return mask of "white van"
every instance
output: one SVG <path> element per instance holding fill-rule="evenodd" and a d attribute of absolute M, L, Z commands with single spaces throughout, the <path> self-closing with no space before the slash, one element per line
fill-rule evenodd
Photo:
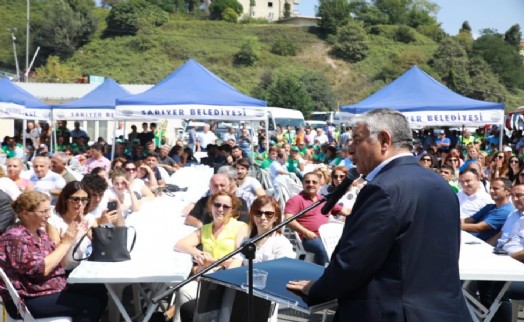
<path fill-rule="evenodd" d="M 354 115 L 349 113 L 341 112 L 335 112 L 332 111 L 328 112 L 312 112 L 311 115 L 311 120 L 329 122 L 337 126 L 344 125 L 352 125 L 352 121 L 354 117 Z"/>
<path fill-rule="evenodd" d="M 281 127 L 285 129 L 288 124 L 294 129 L 296 127 L 305 127 L 305 122 L 304 117 L 301 111 L 292 109 L 288 109 L 275 107 L 267 107 L 268 115 L 268 128 L 270 132 L 274 131 L 277 125 L 283 126 Z"/>

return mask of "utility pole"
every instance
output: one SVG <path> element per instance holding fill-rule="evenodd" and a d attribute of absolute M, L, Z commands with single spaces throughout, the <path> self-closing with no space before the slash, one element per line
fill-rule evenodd
<path fill-rule="evenodd" d="M 25 82 L 28 82 L 29 74 L 29 57 L 30 37 L 30 0 L 26 0 L 27 5 L 26 6 L 27 11 L 26 14 L 26 48 L 25 67 Z"/>
<path fill-rule="evenodd" d="M 15 32 L 17 32 L 17 28 L 9 28 L 8 31 L 11 32 L 12 39 L 13 49 L 14 56 L 16 69 L 17 78 L 18 82 L 20 79 L 20 72 L 18 60 L 17 56 L 16 45 L 16 39 Z"/>

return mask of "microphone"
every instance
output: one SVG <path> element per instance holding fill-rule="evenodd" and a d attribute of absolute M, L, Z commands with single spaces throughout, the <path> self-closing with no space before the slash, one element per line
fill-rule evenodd
<path fill-rule="evenodd" d="M 334 189 L 334 191 L 326 196 L 326 202 L 321 209 L 321 213 L 324 215 L 328 215 L 332 209 L 336 204 L 342 197 L 346 192 L 353 182 L 361 176 L 357 171 L 355 167 L 351 168 L 350 167 L 347 177 L 343 180 L 341 184 Z"/>

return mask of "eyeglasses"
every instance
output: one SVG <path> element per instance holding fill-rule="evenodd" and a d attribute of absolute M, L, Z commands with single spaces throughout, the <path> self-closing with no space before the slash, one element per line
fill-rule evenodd
<path fill-rule="evenodd" d="M 89 198 L 85 197 L 80 197 L 74 196 L 67 198 L 73 202 L 78 203 L 78 202 L 87 203 L 89 200 Z"/>
<path fill-rule="evenodd" d="M 319 181 L 311 180 L 305 180 L 304 183 L 307 184 L 317 184 L 318 182 Z"/>
<path fill-rule="evenodd" d="M 134 168 L 125 168 L 125 171 L 128 172 L 134 172 L 138 169 Z"/>
<path fill-rule="evenodd" d="M 217 208 L 218 209 L 222 208 L 226 211 L 230 210 L 232 208 L 231 206 L 219 203 L 213 203 L 213 207 Z"/>
<path fill-rule="evenodd" d="M 48 214 L 51 210 L 50 208 L 48 209 L 47 209 L 39 211 L 32 211 L 32 212 L 41 216 Z"/>
<path fill-rule="evenodd" d="M 274 217 L 275 215 L 275 211 L 267 211 L 257 210 L 254 212 L 254 216 L 258 217 L 262 217 L 262 215 L 265 215 L 267 219 L 270 219 Z"/>

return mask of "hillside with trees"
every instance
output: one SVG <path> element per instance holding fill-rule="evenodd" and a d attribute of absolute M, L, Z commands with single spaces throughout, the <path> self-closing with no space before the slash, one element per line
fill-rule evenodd
<path fill-rule="evenodd" d="M 201 10 L 200 0 L 104 0 L 102 9 L 95 7 L 93 0 L 31 0 L 30 56 L 40 46 L 30 81 L 47 82 L 76 82 L 84 75 L 97 75 L 114 78 L 118 83 L 155 84 L 188 59 L 193 58 L 243 92 L 268 101 L 269 105 L 301 109 L 306 114 L 315 110 L 336 110 L 338 106 L 357 102 L 387 84 L 415 64 L 456 92 L 472 98 L 505 103 L 508 111 L 524 104 L 524 60 L 519 54 L 519 43 L 522 36 L 520 25 L 515 25 L 505 32 L 488 29 L 481 31 L 477 40 L 472 37 L 472 27 L 466 21 L 454 36 L 446 34 L 435 19 L 439 7 L 427 0 L 320 0 L 318 8 L 319 23 L 315 28 L 268 22 L 260 19 L 238 19 L 246 10 L 235 0 L 214 0 L 207 13 Z M 26 11 L 25 0 L 0 0 L 0 23 L 4 30 L 15 28 L 17 52 L 22 72 L 25 67 L 25 33 Z M 5 32 L 0 37 L 0 70 L 15 71 L 11 33 Z"/>

